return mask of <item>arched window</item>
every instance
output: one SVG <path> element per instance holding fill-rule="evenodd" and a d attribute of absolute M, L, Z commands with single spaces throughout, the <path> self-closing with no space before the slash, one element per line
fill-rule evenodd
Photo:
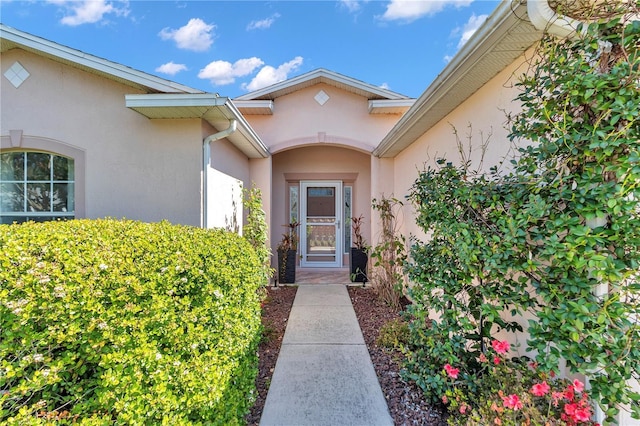
<path fill-rule="evenodd" d="M 20 223 L 28 220 L 41 221 L 56 219 L 71 219 L 75 217 L 75 178 L 74 159 L 67 157 L 46 152 L 28 151 L 10 151 L 0 153 L 0 223 L 5 224 L 16 222 Z"/>

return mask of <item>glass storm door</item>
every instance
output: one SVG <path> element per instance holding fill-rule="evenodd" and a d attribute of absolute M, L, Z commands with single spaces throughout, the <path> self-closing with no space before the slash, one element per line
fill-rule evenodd
<path fill-rule="evenodd" d="M 342 206 L 342 182 L 338 181 L 300 181 L 301 197 L 300 211 L 301 221 L 300 233 L 301 267 L 342 267 L 342 234 L 341 230 Z"/>

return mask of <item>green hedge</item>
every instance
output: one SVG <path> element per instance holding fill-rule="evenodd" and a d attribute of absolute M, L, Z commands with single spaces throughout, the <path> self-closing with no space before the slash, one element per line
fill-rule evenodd
<path fill-rule="evenodd" d="M 131 221 L 103 220 L 79 220 L 66 222 L 32 223 L 0 226 L 0 404 L 0 424 L 41 424 L 52 420 L 58 424 L 77 422 L 88 424 L 240 424 L 253 399 L 254 382 L 257 372 L 257 347 L 260 331 L 260 299 L 258 289 L 263 283 L 260 261 L 247 242 L 235 234 L 162 223 L 150 224 Z"/>

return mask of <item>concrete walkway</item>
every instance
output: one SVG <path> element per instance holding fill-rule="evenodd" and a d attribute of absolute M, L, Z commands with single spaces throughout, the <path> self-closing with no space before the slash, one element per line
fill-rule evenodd
<path fill-rule="evenodd" d="M 391 418 L 345 285 L 315 285 L 299 286 L 292 308 L 260 423 L 261 426 L 286 426 L 323 425 L 331 426 L 352 425 L 394 425 Z"/>

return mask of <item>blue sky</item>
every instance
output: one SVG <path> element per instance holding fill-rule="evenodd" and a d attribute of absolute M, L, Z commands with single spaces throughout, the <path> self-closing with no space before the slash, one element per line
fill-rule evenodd
<path fill-rule="evenodd" d="M 477 28 L 497 6 L 499 1 L 480 0 L 302 1 L 218 1 L 178 0 L 153 1 L 135 0 L 0 0 L 0 21 L 4 24 L 66 46 L 198 89 L 234 97 L 322 67 L 411 97 L 418 97 Z"/>

